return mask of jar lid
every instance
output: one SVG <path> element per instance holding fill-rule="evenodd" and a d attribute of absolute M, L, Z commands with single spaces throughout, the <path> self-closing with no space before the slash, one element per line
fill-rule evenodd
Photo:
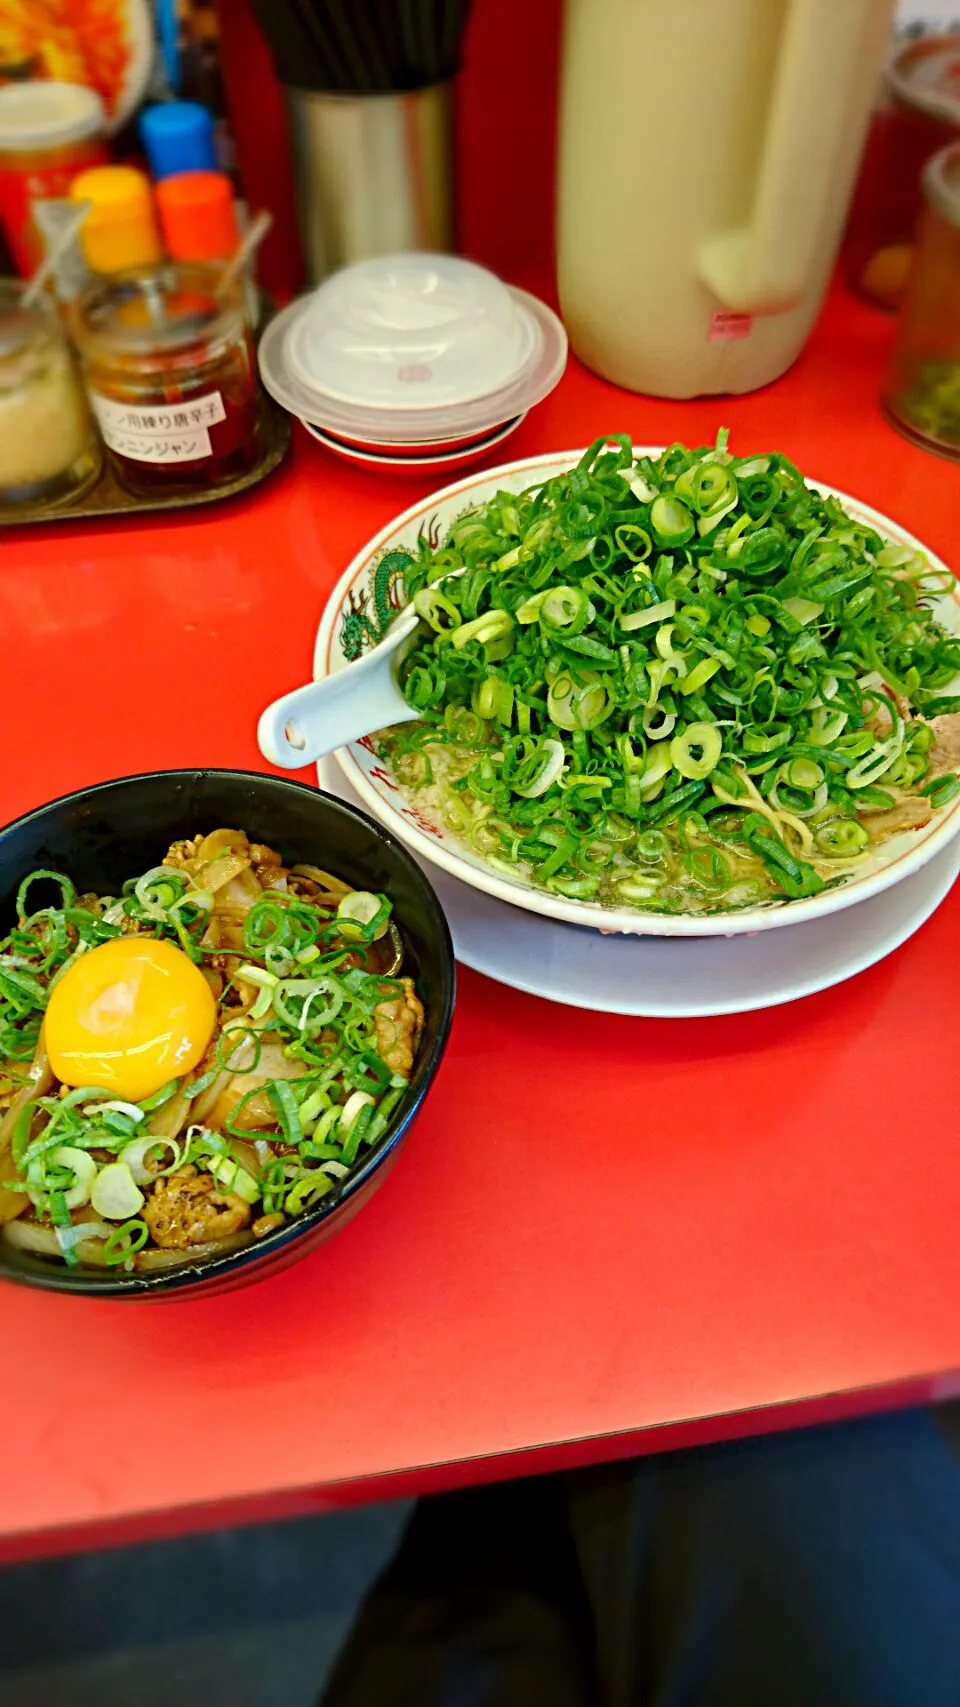
<path fill-rule="evenodd" d="M 232 184 L 225 174 L 214 171 L 197 170 L 181 172 L 164 178 L 156 185 L 156 198 L 165 246 L 168 254 L 175 260 L 222 260 L 233 255 L 239 242 Z"/>
<path fill-rule="evenodd" d="M 81 247 L 88 266 L 96 273 L 109 274 L 152 264 L 159 260 L 161 252 L 154 214 L 151 188 L 146 175 L 134 167 L 116 165 L 91 168 L 75 177 L 70 186 L 70 199 L 76 203 L 89 201 L 90 210 L 80 232 Z"/>
<path fill-rule="evenodd" d="M 0 361 L 18 354 L 21 350 L 56 337 L 55 324 L 47 307 L 41 304 L 30 308 L 24 306 L 22 300 L 25 282 L 20 280 L 0 280 Z"/>
<path fill-rule="evenodd" d="M 152 175 L 157 180 L 188 171 L 212 169 L 216 167 L 215 124 L 212 114 L 199 103 L 190 101 L 170 101 L 145 108 L 140 120 L 140 137 L 147 154 Z"/>
<path fill-rule="evenodd" d="M 535 298 L 503 284 L 492 272 L 455 256 L 415 253 L 373 258 L 344 269 L 286 309 L 268 326 L 260 345 L 261 374 L 268 391 L 290 411 L 332 431 L 379 443 L 410 443 L 481 431 L 531 407 L 556 385 L 566 363 L 567 337 L 556 315 Z"/>
<path fill-rule="evenodd" d="M 889 88 L 905 104 L 960 128 L 960 34 L 924 37 L 896 51 L 888 66 L 886 75 Z"/>
<path fill-rule="evenodd" d="M 225 300 L 221 297 L 220 269 L 201 264 L 169 264 L 92 283 L 73 307 L 72 328 L 83 352 L 98 353 L 103 358 L 148 358 L 180 355 L 196 346 L 242 337 L 245 331 L 245 310 L 239 285 L 232 286 Z"/>
<path fill-rule="evenodd" d="M 928 201 L 946 220 L 960 227 L 960 141 L 940 150 L 927 161 L 923 169 L 923 184 Z"/>
<path fill-rule="evenodd" d="M 0 150 L 9 152 L 34 147 L 54 147 L 102 135 L 105 124 L 105 110 L 99 95 L 89 87 L 54 81 L 30 80 L 22 83 L 12 83 L 0 88 Z"/>

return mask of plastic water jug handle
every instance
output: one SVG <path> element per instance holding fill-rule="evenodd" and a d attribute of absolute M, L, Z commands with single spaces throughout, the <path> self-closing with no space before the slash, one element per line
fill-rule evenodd
<path fill-rule="evenodd" d="M 856 122 L 854 90 L 873 88 L 863 72 L 875 38 L 874 26 L 891 13 L 893 0 L 789 0 L 749 224 L 713 234 L 702 245 L 697 265 L 701 279 L 729 310 L 746 313 L 780 312 L 796 305 L 809 283 L 830 201 L 837 193 L 838 152 L 847 126 Z"/>

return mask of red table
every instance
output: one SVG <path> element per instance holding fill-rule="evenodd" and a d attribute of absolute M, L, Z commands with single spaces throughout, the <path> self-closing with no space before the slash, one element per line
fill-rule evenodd
<path fill-rule="evenodd" d="M 0 1287 L 5 1402 L 0 1557 L 268 1515 L 715 1438 L 960 1390 L 960 1201 L 955 1049 L 947 1034 L 960 962 L 960 891 L 908 945 L 849 984 L 776 1011 L 696 1022 L 613 1019 L 549 1005 L 463 972 L 450 1050 L 426 1109 L 394 1174 L 364 1213 L 321 1252 L 276 1279 L 212 1302 L 109 1306 Z M 0 620 L 4 665 L 0 820 L 79 785 L 138 770 L 185 765 L 260 766 L 253 729 L 265 701 L 307 676 L 322 602 L 353 551 L 428 484 L 368 476 L 338 463 L 302 438 L 290 467 L 257 495 L 175 521 L 7 532 L 0 543 Z M 737 450 L 782 448 L 807 471 L 873 502 L 954 559 L 960 475 L 898 439 L 880 420 L 874 401 L 887 326 L 838 293 L 806 354 L 787 378 L 750 398 L 671 405 L 620 393 L 576 367 L 511 442 L 515 456 L 583 444 L 603 430 L 628 430 L 637 442 L 706 441 L 726 422 Z"/>

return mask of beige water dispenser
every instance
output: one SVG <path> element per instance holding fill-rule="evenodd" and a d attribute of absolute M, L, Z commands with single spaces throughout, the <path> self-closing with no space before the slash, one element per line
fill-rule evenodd
<path fill-rule="evenodd" d="M 558 193 L 559 298 L 573 348 L 589 367 L 627 388 L 672 398 L 751 390 L 773 380 L 795 360 L 811 328 L 835 259 L 891 27 L 893 0 L 566 0 L 561 99 Z"/>

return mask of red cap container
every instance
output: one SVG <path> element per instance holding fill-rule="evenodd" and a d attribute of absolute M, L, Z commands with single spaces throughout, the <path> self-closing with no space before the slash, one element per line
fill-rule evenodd
<path fill-rule="evenodd" d="M 197 170 L 168 176 L 156 184 L 155 193 L 165 248 L 171 259 L 178 261 L 201 261 L 223 259 L 233 254 L 239 243 L 232 184 L 225 174 L 207 170 Z"/>

